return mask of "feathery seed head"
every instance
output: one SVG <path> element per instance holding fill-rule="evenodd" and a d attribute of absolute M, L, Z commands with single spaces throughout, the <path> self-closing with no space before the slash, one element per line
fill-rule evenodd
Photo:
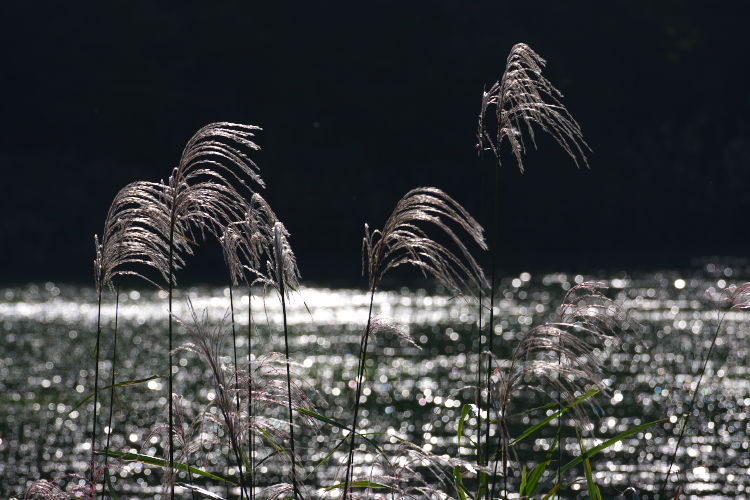
<path fill-rule="evenodd" d="M 483 251 L 487 249 L 483 234 L 483 229 L 464 208 L 444 192 L 436 188 L 418 188 L 408 192 L 399 202 L 381 230 L 370 231 L 366 224 L 363 242 L 363 271 L 366 271 L 371 289 L 376 288 L 380 280 L 389 270 L 405 264 L 415 266 L 426 275 L 431 275 L 453 292 L 459 293 L 470 288 L 488 286 L 484 273 L 454 228 L 464 230 Z M 425 230 L 424 225 L 435 226 L 447 236 L 457 250 L 453 251 L 431 238 Z"/>
<path fill-rule="evenodd" d="M 507 59 L 505 71 L 500 80 L 483 92 L 478 122 L 477 141 L 478 152 L 490 150 L 499 162 L 502 143 L 507 140 L 521 173 L 524 169 L 522 157 L 526 150 L 522 130 L 526 129 L 535 148 L 536 146 L 533 125 L 537 126 L 550 135 L 573 160 L 576 166 L 588 165 L 585 153 L 589 148 L 584 139 L 579 125 L 561 101 L 562 95 L 541 73 L 546 61 L 524 43 L 519 43 L 513 46 Z M 490 112 L 494 115 L 491 119 Z"/>

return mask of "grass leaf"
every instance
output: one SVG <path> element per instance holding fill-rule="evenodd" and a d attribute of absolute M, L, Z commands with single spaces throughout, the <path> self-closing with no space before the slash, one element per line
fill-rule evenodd
<path fill-rule="evenodd" d="M 549 422 L 558 417 L 572 408 L 580 404 L 600 392 L 598 389 L 591 389 L 576 399 L 565 407 L 553 413 L 540 422 L 528 428 L 517 438 L 510 443 L 510 446 L 513 446 L 530 435 L 534 433 L 549 423 Z"/>
<path fill-rule="evenodd" d="M 162 467 L 168 467 L 168 461 L 157 457 L 129 452 L 120 452 L 109 450 L 101 450 L 95 452 L 96 454 L 105 455 L 124 461 L 133 461 L 142 463 L 146 465 L 150 465 Z M 237 487 L 237 484 L 231 481 L 193 466 L 189 466 L 180 462 L 174 462 L 174 469 L 185 472 L 189 472 L 193 474 L 215 480 L 224 482 Z"/>

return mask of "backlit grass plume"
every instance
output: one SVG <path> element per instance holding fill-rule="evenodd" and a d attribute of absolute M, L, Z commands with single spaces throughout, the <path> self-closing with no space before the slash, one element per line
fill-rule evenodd
<path fill-rule="evenodd" d="M 520 170 L 524 170 L 522 157 L 526 150 L 523 134 L 525 129 L 535 147 L 534 125 L 549 134 L 574 161 L 577 166 L 588 164 L 585 152 L 588 147 L 585 142 L 579 125 L 561 101 L 562 95 L 541 72 L 547 62 L 525 43 L 519 43 L 513 46 L 507 59 L 505 70 L 501 78 L 483 93 L 479 117 L 477 137 L 479 151 L 491 150 L 499 162 L 502 143 L 507 140 Z"/>
<path fill-rule="evenodd" d="M 168 209 L 163 184 L 144 182 L 135 182 L 126 186 L 118 192 L 112 202 L 107 215 L 101 240 L 95 235 L 95 258 L 94 262 L 96 291 L 98 296 L 97 331 L 95 351 L 94 406 L 91 439 L 92 460 L 96 451 L 99 372 L 99 359 L 101 347 L 101 315 L 102 297 L 104 288 L 116 289 L 116 305 L 115 328 L 113 334 L 113 352 L 110 391 L 110 406 L 107 443 L 112 432 L 112 407 L 114 399 L 114 391 L 116 367 L 117 315 L 119 303 L 119 288 L 113 284 L 116 277 L 126 275 L 136 276 L 152 283 L 158 280 L 159 275 L 167 281 L 171 273 L 168 258 L 168 242 L 166 238 L 168 226 Z M 175 268 L 183 266 L 182 259 L 178 257 L 175 262 Z M 154 271 L 155 276 L 146 274 L 147 270 Z"/>
<path fill-rule="evenodd" d="M 399 202 L 381 230 L 370 231 L 366 224 L 363 242 L 363 273 L 367 274 L 370 291 L 370 301 L 367 324 L 361 338 L 359 353 L 353 418 L 350 436 L 350 445 L 344 487 L 344 499 L 349 493 L 349 485 L 351 480 L 357 423 L 367 350 L 371 329 L 374 294 L 382 277 L 389 271 L 403 265 L 415 266 L 426 276 L 434 277 L 451 292 L 456 293 L 487 285 L 484 273 L 459 235 L 459 231 L 465 233 L 483 250 L 487 250 L 482 228 L 461 205 L 439 189 L 426 187 L 409 191 Z M 447 238 L 454 249 L 433 239 L 426 230 L 431 225 Z"/>
<path fill-rule="evenodd" d="M 202 411 L 195 421 L 221 429 L 217 436 L 211 437 L 208 430 L 211 426 L 206 426 L 200 430 L 201 445 L 191 450 L 193 452 L 212 443 L 221 446 L 222 442 L 228 442 L 239 470 L 242 495 L 250 499 L 250 490 L 245 488 L 243 465 L 246 461 L 242 445 L 246 437 L 259 434 L 276 449 L 263 458 L 264 462 L 277 455 L 279 459 L 288 459 L 290 463 L 296 460 L 293 451 L 277 453 L 282 449 L 280 443 L 290 439 L 290 434 L 284 431 L 284 421 L 275 417 L 289 413 L 288 408 L 301 408 L 310 413 L 314 410 L 312 401 L 301 387 L 299 382 L 290 385 L 289 364 L 285 355 L 273 353 L 259 357 L 252 374 L 227 362 L 223 353 L 227 338 L 227 315 L 217 324 L 210 324 L 206 311 L 199 316 L 189 303 L 191 318 L 186 324 L 191 336 L 191 342 L 182 345 L 179 349 L 197 354 L 209 369 L 215 396 L 207 408 Z M 259 407 L 260 414 L 254 415 L 249 411 L 250 405 L 236 404 L 237 400 L 251 402 Z M 307 417 L 302 419 L 304 424 L 316 428 L 316 421 Z M 183 446 L 188 446 L 178 433 L 182 425 L 176 429 L 177 440 Z M 252 392 L 248 391 L 250 378 L 253 379 Z M 215 407 L 219 412 L 209 411 Z"/>
<path fill-rule="evenodd" d="M 188 253 L 198 237 L 204 237 L 208 232 L 220 240 L 224 228 L 232 222 L 241 219 L 245 212 L 245 192 L 250 189 L 249 180 L 263 188 L 264 184 L 258 173 L 258 167 L 247 155 L 246 151 L 259 149 L 252 139 L 257 126 L 220 122 L 204 126 L 190 139 L 184 149 L 178 166 L 174 168 L 165 190 L 169 209 L 168 255 L 169 337 L 169 381 L 168 388 L 170 401 L 173 393 L 172 361 L 173 339 L 172 308 L 174 281 L 174 265 L 181 249 Z M 172 435 L 170 431 L 170 470 L 174 465 Z M 170 403 L 169 428 L 173 423 L 172 407 Z M 174 499 L 174 489 L 172 485 L 170 496 Z"/>
<path fill-rule="evenodd" d="M 498 458 L 502 463 L 506 496 L 510 438 L 507 422 L 507 417 L 513 394 L 523 390 L 531 390 L 546 394 L 557 394 L 558 409 L 570 404 L 591 389 L 607 391 L 601 375 L 605 351 L 618 343 L 618 332 L 624 325 L 624 318 L 618 306 L 600 291 L 604 284 L 596 282 L 585 282 L 571 288 L 566 295 L 558 312 L 558 321 L 537 326 L 525 335 L 516 346 L 508 360 L 497 360 L 497 384 L 493 387 L 495 394 L 493 400 L 498 417 L 497 433 L 499 440 L 495 457 L 495 472 L 498 466 Z M 578 405 L 573 405 L 572 409 L 579 427 L 586 429 L 590 427 L 586 412 Z M 496 473 L 490 493 L 494 495 Z M 558 419 L 562 420 L 562 411 Z"/>
<path fill-rule="evenodd" d="M 480 154 L 484 151 L 490 150 L 500 166 L 503 142 L 507 141 L 520 171 L 524 172 L 523 155 L 526 151 L 524 133 L 528 134 L 532 144 L 536 147 L 534 126 L 550 135 L 573 160 L 576 166 L 588 165 L 585 152 L 589 149 L 583 138 L 580 126 L 561 102 L 562 95 L 542 73 L 546 61 L 525 43 L 519 43 L 513 46 L 507 58 L 504 72 L 501 78 L 482 94 L 477 133 L 477 148 Z M 491 355 L 494 349 L 493 345 L 496 249 L 498 240 L 499 171 L 495 169 L 491 206 L 492 214 L 492 227 L 490 232 L 491 266 L 488 327 L 489 329 L 487 351 Z M 490 385 L 491 362 L 488 356 L 486 370 L 486 388 Z M 479 435 L 478 463 L 483 464 L 483 449 Z M 481 334 L 478 343 L 479 360 L 484 351 Z M 485 449 L 489 444 L 489 421 L 485 429 Z M 476 369 L 481 378 L 481 362 Z M 488 411 L 492 403 L 488 400 L 486 404 Z M 477 400 L 482 404 L 478 392 Z"/>
<path fill-rule="evenodd" d="M 296 258 L 289 243 L 289 233 L 263 197 L 256 193 L 252 197 L 243 218 L 226 227 L 222 240 L 225 258 L 232 280 L 236 283 L 242 277 L 250 287 L 257 285 L 273 288 L 278 293 L 282 306 L 286 361 L 287 365 L 288 422 L 289 428 L 292 470 L 291 475 L 295 499 L 300 495 L 296 475 L 296 467 L 291 374 L 289 370 L 290 359 L 286 307 L 286 299 L 290 291 L 298 290 L 300 274 L 296 262 Z M 252 330 L 251 313 L 249 311 L 248 338 L 249 350 L 252 344 Z M 252 374 L 250 363 L 250 350 L 248 354 L 248 373 Z M 249 411 L 252 412 L 252 401 L 249 400 Z M 252 445 L 254 441 L 251 435 L 248 440 Z M 252 463 L 253 449 L 250 453 Z M 252 385 L 252 377 L 248 381 Z"/>

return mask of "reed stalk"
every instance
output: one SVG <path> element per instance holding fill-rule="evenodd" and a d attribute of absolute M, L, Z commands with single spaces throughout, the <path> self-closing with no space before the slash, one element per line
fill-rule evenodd
<path fill-rule="evenodd" d="M 276 273 L 279 278 L 277 279 L 282 307 L 284 339 L 285 345 L 286 376 L 288 403 L 288 420 L 290 436 L 291 474 L 294 496 L 295 500 L 299 497 L 299 490 L 297 482 L 296 467 L 295 439 L 294 434 L 293 411 L 291 384 L 291 378 L 289 344 L 285 294 L 284 263 L 283 247 L 281 239 L 281 231 L 279 227 L 275 225 L 274 230 L 274 248 L 276 256 Z"/>
<path fill-rule="evenodd" d="M 374 300 L 374 294 L 377 286 L 377 282 L 370 288 L 370 297 L 367 322 L 365 330 L 362 335 L 359 348 L 356 384 L 355 399 L 352 427 L 350 433 L 350 443 L 345 480 L 344 494 L 342 498 L 346 499 L 348 495 L 348 486 L 351 482 L 353 470 L 352 470 L 355 441 L 355 434 L 357 427 L 358 414 L 359 410 L 361 394 L 361 389 L 364 376 L 364 370 L 368 345 Z"/>
<path fill-rule="evenodd" d="M 93 418 L 91 436 L 91 481 L 94 481 L 95 458 L 97 425 L 97 414 L 99 383 L 99 358 L 101 331 L 101 317 L 102 295 L 102 290 L 100 287 L 98 294 L 97 327 L 97 332 L 95 350 L 95 373 L 94 390 L 93 413 Z M 96 483 L 93 483 L 94 493 L 96 489 Z"/>
<path fill-rule="evenodd" d="M 236 410 L 239 417 L 241 409 L 239 385 L 238 362 L 237 354 L 236 335 L 233 294 L 232 276 L 230 276 L 229 290 L 230 306 L 230 316 L 232 336 L 233 357 L 235 370 L 234 371 L 236 399 Z M 240 459 L 238 463 L 240 477 L 244 478 L 243 471 L 243 467 L 240 452 Z M 241 486 L 241 494 L 240 498 L 244 499 L 245 484 L 243 479 Z"/>
<path fill-rule="evenodd" d="M 718 318 L 717 319 L 718 323 L 713 335 L 709 349 L 705 357 L 699 376 L 698 381 L 692 395 L 691 400 L 686 412 L 683 413 L 683 420 L 674 450 L 670 458 L 667 472 L 660 489 L 660 496 L 665 494 L 672 468 L 676 460 L 677 454 L 685 432 L 688 427 L 699 392 L 701 383 L 705 373 L 712 352 L 715 346 L 717 339 L 722 327 L 725 315 L 721 314 L 717 311 Z"/>
<path fill-rule="evenodd" d="M 174 448 L 173 407 L 173 304 L 174 272 L 174 243 L 175 221 L 174 208 L 170 216 L 169 246 L 168 263 L 169 267 L 168 290 L 168 397 L 168 406 L 169 458 L 170 499 L 174 500 L 174 480 L 172 476 L 174 473 Z"/>
<path fill-rule="evenodd" d="M 114 396 L 114 389 L 116 381 L 117 344 L 118 323 L 119 309 L 119 282 L 115 288 L 115 312 L 113 336 L 112 367 L 110 386 L 110 398 L 109 405 L 108 428 L 105 450 L 110 450 L 110 440 L 113 430 L 112 424 L 113 420 Z M 108 461 L 109 455 L 105 455 L 104 473 L 105 475 L 109 474 L 108 467 Z M 106 485 L 104 485 L 102 493 L 104 499 L 104 492 L 106 489 Z"/>
<path fill-rule="evenodd" d="M 255 496 L 255 465 L 254 432 L 253 428 L 254 424 L 253 409 L 253 386 L 252 363 L 252 327 L 253 323 L 252 316 L 252 287 L 248 285 L 248 328 L 247 332 L 248 350 L 247 364 L 248 380 L 248 432 L 249 454 L 249 465 L 248 470 L 250 478 L 250 500 L 254 500 Z"/>
<path fill-rule="evenodd" d="M 497 161 L 495 184 L 493 188 L 493 225 L 491 235 L 491 264 L 493 268 L 491 279 L 489 356 L 492 352 L 493 320 L 493 308 L 495 289 L 495 275 L 496 247 L 498 228 L 497 211 L 499 184 L 497 171 L 501 165 L 502 144 L 507 141 L 519 169 L 523 173 L 524 169 L 522 156 L 526 151 L 523 129 L 527 130 L 532 143 L 536 147 L 532 125 L 536 125 L 551 136 L 572 159 L 577 166 L 581 163 L 588 165 L 585 152 L 588 147 L 585 142 L 579 125 L 561 102 L 562 94 L 541 74 L 546 62 L 526 44 L 520 43 L 513 46 L 507 59 L 505 71 L 499 81 L 483 92 L 478 122 L 477 147 L 480 154 L 484 151 L 491 151 Z M 488 359 L 487 386 L 491 383 L 490 363 Z M 507 476 L 504 474 L 504 489 L 507 496 Z M 485 436 L 489 443 L 489 417 Z M 492 109 L 493 120 L 487 119 Z M 491 404 L 488 396 L 488 412 Z M 492 494 L 488 490 L 487 500 Z M 558 460 L 558 473 L 561 465 Z"/>
<path fill-rule="evenodd" d="M 353 456 L 360 402 L 368 344 L 372 327 L 372 312 L 375 292 L 382 277 L 390 270 L 403 265 L 415 266 L 426 275 L 431 275 L 450 290 L 458 294 L 469 288 L 486 286 L 486 281 L 482 269 L 451 226 L 455 225 L 467 233 L 481 249 L 486 250 L 482 228 L 461 205 L 439 189 L 433 188 L 417 188 L 408 192 L 399 202 L 381 230 L 370 231 L 366 223 L 363 241 L 363 273 L 367 275 L 369 283 L 370 302 L 367 324 L 360 341 L 356 389 L 348 458 L 342 498 L 346 500 L 353 474 Z M 457 249 L 453 251 L 429 237 L 422 225 L 432 224 L 445 234 Z"/>

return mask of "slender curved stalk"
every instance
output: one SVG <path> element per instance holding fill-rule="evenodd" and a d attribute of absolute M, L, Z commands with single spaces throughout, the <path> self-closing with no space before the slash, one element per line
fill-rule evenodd
<path fill-rule="evenodd" d="M 350 446 L 344 488 L 343 499 L 346 500 L 349 492 L 349 483 L 351 482 L 353 470 L 353 461 L 354 447 L 361 393 L 362 381 L 364 377 L 364 372 L 371 322 L 374 299 L 374 295 L 377 285 L 373 285 L 370 291 L 370 300 L 367 324 L 360 347 L 356 386 L 354 411 L 352 427 L 350 433 Z"/>
<path fill-rule="evenodd" d="M 116 376 L 117 346 L 118 317 L 119 309 L 119 282 L 116 286 L 115 297 L 116 295 L 115 308 L 115 315 L 113 337 L 112 368 L 110 387 L 110 399 L 109 406 L 108 429 L 105 448 L 106 450 L 110 450 L 110 439 L 112 432 L 113 411 L 114 403 L 114 388 L 116 381 Z M 109 474 L 107 468 L 109 455 L 105 455 L 105 464 L 104 466 L 105 474 Z M 103 487 L 102 492 L 102 498 L 104 498 L 106 487 Z"/>
<path fill-rule="evenodd" d="M 250 492 L 249 490 L 250 499 L 253 500 L 255 496 L 254 467 L 254 458 L 255 452 L 254 448 L 253 413 L 253 400 L 252 365 L 251 361 L 252 349 L 252 288 L 248 286 L 248 329 L 247 333 L 248 343 L 248 356 L 247 360 L 248 378 L 248 428 L 249 458 Z"/>
<path fill-rule="evenodd" d="M 296 468 L 295 442 L 293 420 L 293 410 L 291 392 L 291 378 L 287 318 L 285 296 L 285 283 L 283 269 L 283 260 L 279 254 L 277 261 L 277 271 L 279 278 L 278 283 L 282 306 L 284 336 L 285 346 L 288 398 L 288 419 L 290 435 L 291 464 L 292 466 L 291 477 L 294 495 L 295 500 L 299 497 L 299 491 L 297 483 Z"/>
<path fill-rule="evenodd" d="M 169 239 L 169 250 L 168 263 L 169 267 L 168 282 L 168 338 L 169 366 L 168 387 L 169 395 L 168 399 L 169 439 L 169 471 L 170 477 L 174 472 L 174 440 L 173 417 L 173 375 L 172 371 L 173 361 L 173 308 L 174 268 L 174 242 L 175 220 L 174 208 L 170 218 L 171 219 Z M 172 478 L 170 486 L 170 499 L 174 500 L 174 478 Z"/>
<path fill-rule="evenodd" d="M 234 371 L 235 377 L 236 397 L 236 407 L 238 416 L 241 408 L 239 388 L 238 363 L 237 356 L 236 335 L 236 331 L 234 315 L 233 288 L 231 281 L 231 275 L 230 277 L 229 289 L 230 307 L 230 315 L 232 335 L 233 355 L 235 369 Z M 244 492 L 245 490 L 243 469 L 241 455 L 238 458 L 238 464 L 241 481 L 240 498 L 244 500 Z"/>
<path fill-rule="evenodd" d="M 694 391 L 687 413 L 684 413 L 684 422 L 682 426 L 669 463 L 668 469 L 660 490 L 660 496 L 664 494 L 668 483 L 672 468 L 676 459 L 680 444 L 683 438 L 685 430 L 687 429 L 699 391 L 702 380 L 709 360 L 722 326 L 723 325 L 724 315 L 718 314 L 718 324 L 713 336 L 709 349 L 704 361 L 695 390 Z"/>
<path fill-rule="evenodd" d="M 477 464 L 483 467 L 483 457 L 481 445 L 482 429 L 481 404 L 482 406 L 482 349 L 483 345 L 482 338 L 483 327 L 482 323 L 483 315 L 482 291 L 480 286 L 478 293 L 478 314 L 477 337 L 477 381 L 476 399 L 477 415 Z"/>
<path fill-rule="evenodd" d="M 487 362 L 486 371 L 486 385 L 487 393 L 486 402 L 487 414 L 485 444 L 485 454 L 489 459 L 491 395 L 490 386 L 491 386 L 492 358 L 494 350 L 493 342 L 494 332 L 494 302 L 496 290 L 496 270 L 497 252 L 499 208 L 498 209 L 499 195 L 499 168 L 494 168 L 494 184 L 492 198 L 492 205 L 493 219 L 489 245 L 491 262 L 490 263 L 491 280 L 490 287 L 490 301 Z M 490 500 L 494 492 L 487 488 L 487 500 Z M 502 433 L 499 431 L 498 438 L 502 441 Z"/>
<path fill-rule="evenodd" d="M 95 458 L 96 444 L 97 413 L 98 397 L 99 365 L 99 358 L 101 331 L 101 316 L 102 294 L 102 287 L 99 287 L 98 298 L 97 327 L 97 333 L 95 351 L 95 382 L 94 391 L 93 414 L 93 418 L 91 436 L 91 464 L 90 477 L 95 490 L 97 484 L 93 483 L 94 479 Z"/>
<path fill-rule="evenodd" d="M 561 484 L 561 471 L 563 456 L 563 449 L 564 447 L 562 439 L 562 421 L 563 417 L 562 412 L 562 394 L 559 394 L 558 399 L 558 412 L 560 412 L 557 421 L 557 430 L 556 428 L 558 447 L 558 458 L 556 472 L 556 480 L 557 484 Z M 562 377 L 561 373 L 562 355 L 562 338 L 559 339 L 561 349 L 558 353 L 558 381 L 561 381 Z M 560 498 L 558 494 L 556 498 Z"/>

